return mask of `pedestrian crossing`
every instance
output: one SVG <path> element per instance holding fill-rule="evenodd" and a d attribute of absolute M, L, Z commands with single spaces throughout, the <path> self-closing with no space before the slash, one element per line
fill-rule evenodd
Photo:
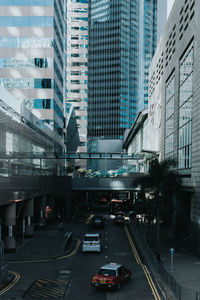
<path fill-rule="evenodd" d="M 70 285 L 70 275 L 71 271 L 67 270 L 61 270 L 57 279 L 37 279 L 30 287 L 24 295 L 23 298 L 28 299 L 26 298 L 39 299 L 55 299 L 64 298 L 67 292 Z"/>

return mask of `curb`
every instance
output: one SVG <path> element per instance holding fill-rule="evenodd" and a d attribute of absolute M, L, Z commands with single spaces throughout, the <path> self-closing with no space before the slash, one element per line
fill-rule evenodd
<path fill-rule="evenodd" d="M 19 259 L 7 259 L 8 264 L 9 263 L 22 262 L 39 261 L 46 260 L 57 259 L 65 255 L 67 255 L 73 252 L 74 249 L 76 245 L 77 241 L 76 239 L 72 239 L 74 240 L 70 241 L 69 249 L 68 249 L 61 254 L 60 255 L 45 257 L 38 257 L 32 258 L 34 257 L 29 258 Z"/>

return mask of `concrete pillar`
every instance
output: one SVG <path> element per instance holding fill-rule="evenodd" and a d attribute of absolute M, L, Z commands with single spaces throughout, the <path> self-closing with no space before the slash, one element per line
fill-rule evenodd
<path fill-rule="evenodd" d="M 40 222 L 41 226 L 45 226 L 46 224 L 45 214 L 46 200 L 46 195 L 42 196 L 41 196 L 39 200 L 39 211 L 40 209 L 39 214 L 40 214 L 39 219 L 39 224 Z"/>
<path fill-rule="evenodd" d="M 34 230 L 32 222 L 32 218 L 34 215 L 34 199 L 29 199 L 24 201 L 24 210 L 25 226 L 25 237 L 29 238 L 33 237 L 34 233 Z"/>
<path fill-rule="evenodd" d="M 5 224 L 7 231 L 6 229 L 5 246 L 5 252 L 15 252 L 16 250 L 16 241 L 14 233 L 14 229 L 16 224 L 16 203 L 12 203 L 12 204 L 6 206 L 5 210 L 4 221 L 4 226 Z"/>

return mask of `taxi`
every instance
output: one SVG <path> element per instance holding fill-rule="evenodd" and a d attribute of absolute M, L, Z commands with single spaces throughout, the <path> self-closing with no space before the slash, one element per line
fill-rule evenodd
<path fill-rule="evenodd" d="M 130 279 L 131 275 L 131 271 L 125 268 L 123 265 L 115 263 L 104 264 L 99 270 L 97 274 L 92 278 L 92 282 L 91 283 L 93 287 L 98 288 L 116 289 L 120 288 L 122 283 Z"/>

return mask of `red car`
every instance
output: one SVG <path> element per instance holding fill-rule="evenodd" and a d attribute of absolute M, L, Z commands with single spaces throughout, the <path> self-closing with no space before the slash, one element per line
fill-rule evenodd
<path fill-rule="evenodd" d="M 127 269 L 122 265 L 115 263 L 108 263 L 110 264 L 106 264 L 101 267 L 97 275 L 94 276 L 91 283 L 92 285 L 93 286 L 97 288 L 119 289 L 120 288 L 122 283 L 127 280 L 131 277 L 131 271 Z"/>

